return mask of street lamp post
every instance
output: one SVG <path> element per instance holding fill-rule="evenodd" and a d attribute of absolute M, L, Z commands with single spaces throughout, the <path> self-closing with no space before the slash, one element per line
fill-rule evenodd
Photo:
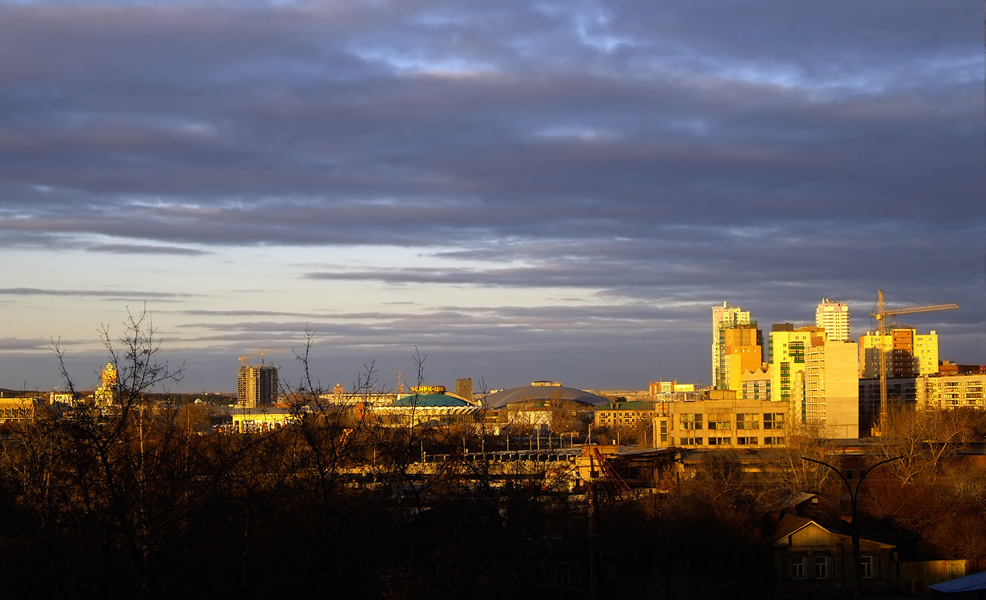
<path fill-rule="evenodd" d="M 828 463 L 818 460 L 802 456 L 802 460 L 820 464 L 827 467 L 836 473 L 844 483 L 849 494 L 851 502 L 851 534 L 853 551 L 854 571 L 854 600 L 860 600 L 862 595 L 862 581 L 860 559 L 859 526 L 857 515 L 857 502 L 859 490 L 864 479 L 873 469 L 883 464 L 902 459 L 902 455 L 878 462 L 863 471 L 854 489 L 848 480 L 839 469 Z"/>

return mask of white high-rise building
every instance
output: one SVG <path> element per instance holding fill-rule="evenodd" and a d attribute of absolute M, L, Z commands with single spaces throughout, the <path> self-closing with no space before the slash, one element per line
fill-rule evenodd
<path fill-rule="evenodd" d="M 849 308 L 846 303 L 832 300 L 825 298 L 818 306 L 816 310 L 816 326 L 821 327 L 825 329 L 827 339 L 833 341 L 850 341 L 849 316 Z"/>
<path fill-rule="evenodd" d="M 723 373 L 725 358 L 725 349 L 726 345 L 725 334 L 726 329 L 736 328 L 741 325 L 750 325 L 751 323 L 749 311 L 744 311 L 738 307 L 729 307 L 725 301 L 721 307 L 712 307 L 712 361 L 712 385 L 717 388 L 723 381 Z"/>

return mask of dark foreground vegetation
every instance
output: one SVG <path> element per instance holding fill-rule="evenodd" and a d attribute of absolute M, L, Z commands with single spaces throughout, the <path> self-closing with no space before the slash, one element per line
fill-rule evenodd
<path fill-rule="evenodd" d="M 265 598 L 325 594 L 340 598 L 771 598 L 774 574 L 771 532 L 784 498 L 797 491 L 821 492 L 832 499 L 832 520 L 845 514 L 838 481 L 822 468 L 799 459 L 801 455 L 827 457 L 825 445 L 812 442 L 771 458 L 770 468 L 746 469 L 742 455 L 712 452 L 689 472 L 676 467 L 658 474 L 653 490 L 632 493 L 602 484 L 569 490 L 570 475 L 545 466 L 506 477 L 502 468 L 487 461 L 465 461 L 452 450 L 464 436 L 484 436 L 482 428 L 379 427 L 363 413 L 323 406 L 310 379 L 291 391 L 305 402 L 299 423 L 263 434 L 201 433 L 201 407 L 190 405 L 153 409 L 144 402 L 144 392 L 181 374 L 155 362 L 153 331 L 140 316 L 132 318 L 122 342 L 106 343 L 120 374 L 113 410 L 86 404 L 68 412 L 54 412 L 4 430 L 0 468 L 0 597 L 129 598 Z M 900 429 L 875 451 L 904 456 L 866 499 L 867 523 L 888 522 L 940 557 L 986 558 L 986 485 L 981 468 L 950 460 L 972 439 L 984 433 L 982 420 L 953 418 L 947 422 L 900 418 Z M 424 475 L 415 462 L 422 450 L 451 457 Z"/>
<path fill-rule="evenodd" d="M 406 431 L 352 431 L 343 424 L 313 416 L 305 424 L 262 435 L 220 434 L 202 436 L 186 431 L 179 410 L 173 418 L 130 411 L 112 422 L 84 417 L 44 420 L 8 432 L 0 473 L 0 555 L 3 567 L 0 596 L 133 598 L 216 597 L 262 598 L 320 590 L 341 597 L 394 598 L 444 598 L 563 597 L 588 595 L 594 581 L 598 597 L 720 597 L 718 589 L 737 585 L 766 594 L 770 578 L 770 552 L 749 512 L 735 508 L 695 488 L 671 496 L 617 497 L 600 488 L 590 512 L 589 494 L 571 494 L 556 487 L 557 472 L 537 471 L 512 483 L 486 476 L 483 463 L 463 463 L 454 458 L 425 479 L 416 477 L 408 459 L 419 450 Z M 372 480 L 354 478 L 349 467 L 369 461 L 370 443 L 378 454 Z"/>

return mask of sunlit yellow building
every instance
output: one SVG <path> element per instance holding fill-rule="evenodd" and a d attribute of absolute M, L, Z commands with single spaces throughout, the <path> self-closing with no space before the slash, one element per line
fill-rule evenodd
<path fill-rule="evenodd" d="M 787 425 L 789 421 L 787 408 L 774 402 L 754 400 L 737 400 L 733 392 L 729 392 L 731 398 L 688 402 L 675 402 L 664 405 L 665 411 L 654 419 L 655 437 L 659 444 L 682 447 L 741 448 L 783 447 L 788 443 Z"/>
<path fill-rule="evenodd" d="M 810 345 L 813 337 L 819 338 L 824 336 L 824 329 L 811 326 L 796 329 L 790 324 L 774 325 L 770 334 L 771 400 L 786 403 L 792 406 L 800 399 L 803 392 L 799 383 L 803 378 L 806 350 Z"/>
<path fill-rule="evenodd" d="M 624 427 L 636 427 L 641 424 L 649 424 L 653 429 L 653 445 L 658 447 L 719 448 L 749 448 L 782 447 L 788 443 L 788 408 L 775 402 L 737 399 L 734 390 L 713 390 L 705 393 L 708 399 L 689 401 L 663 402 L 636 402 L 614 403 L 595 409 L 595 426 Z"/>
<path fill-rule="evenodd" d="M 740 391 L 744 372 L 759 370 L 762 365 L 762 349 L 756 338 L 760 331 L 753 329 L 733 329 L 726 332 L 727 345 L 724 349 L 721 377 L 721 384 L 718 389 L 726 389 L 736 391 Z"/>
<path fill-rule="evenodd" d="M 18 422 L 31 421 L 35 418 L 37 405 L 43 404 L 43 400 L 31 397 L 15 397 L 11 398 L 0 398 L 0 422 Z"/>
<path fill-rule="evenodd" d="M 771 400 L 771 390 L 772 368 L 768 365 L 755 369 L 747 370 L 741 375 L 740 382 L 740 387 L 736 397 L 745 400 Z"/>
<path fill-rule="evenodd" d="M 713 387 L 727 389 L 724 373 L 725 350 L 727 345 L 726 330 L 752 325 L 756 329 L 756 323 L 751 321 L 749 311 L 744 311 L 738 307 L 730 307 L 724 302 L 722 306 L 712 307 L 712 343 L 711 347 L 712 383 Z"/>
<path fill-rule="evenodd" d="M 935 330 L 926 335 L 919 335 L 914 328 L 894 328 L 882 336 L 877 332 L 868 332 L 859 339 L 858 374 L 860 379 L 880 378 L 880 352 L 886 353 L 886 376 L 890 378 L 913 377 L 937 373 L 939 368 L 938 336 Z"/>
<path fill-rule="evenodd" d="M 829 340 L 824 337 L 813 337 L 805 353 L 804 386 L 801 403 L 795 405 L 795 414 L 800 416 L 800 423 L 818 427 L 818 433 L 824 437 L 833 438 L 857 438 L 859 434 L 859 417 L 860 411 L 858 378 L 856 369 L 857 343 L 847 341 Z"/>
<path fill-rule="evenodd" d="M 917 378 L 915 387 L 916 405 L 918 409 L 933 410 L 946 410 L 964 408 L 986 409 L 986 374 L 929 375 Z"/>

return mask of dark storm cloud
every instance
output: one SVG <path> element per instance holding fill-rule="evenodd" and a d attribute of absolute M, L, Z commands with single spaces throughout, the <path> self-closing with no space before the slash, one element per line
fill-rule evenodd
<path fill-rule="evenodd" d="M 360 244 L 399 246 L 415 250 L 439 266 L 303 267 L 306 286 L 336 281 L 379 281 L 394 284 L 395 296 L 409 286 L 546 287 L 607 302 L 618 315 L 586 317 L 586 323 L 633 321 L 644 303 L 655 305 L 654 322 L 705 328 L 710 306 L 729 299 L 765 321 L 810 319 L 821 296 L 850 300 L 859 315 L 880 288 L 906 290 L 918 303 L 958 302 L 964 309 L 941 319 L 981 324 L 986 227 L 981 3 L 878 0 L 854 3 L 699 0 L 649 3 L 634 2 L 505 2 L 263 3 L 33 3 L 0 5 L 0 245 L 10 248 L 86 248 L 95 252 L 196 254 L 218 246 L 291 244 L 305 249 Z M 498 326 L 535 344 L 521 323 L 560 326 L 573 317 L 560 301 L 543 313 L 454 309 L 414 315 L 379 313 L 328 321 L 339 340 L 436 337 L 443 326 L 491 345 L 507 342 Z M 286 340 L 304 328 L 305 315 L 245 310 L 194 314 L 207 318 L 244 320 L 221 333 L 234 342 L 260 332 Z M 153 298 L 152 293 L 85 292 Z"/>
<path fill-rule="evenodd" d="M 778 11 L 775 5 L 734 7 L 705 3 L 643 9 L 632 4 L 541 6 L 512 3 L 466 8 L 440 4 L 330 9 L 308 6 L 274 9 L 24 6 L 5 6 L 1 40 L 15 52 L 5 53 L 1 155 L 6 182 L 25 186 L 19 200 L 5 195 L 5 211 L 35 216 L 39 228 L 124 235 L 136 217 L 147 224 L 135 237 L 224 243 L 251 232 L 270 242 L 291 229 L 300 243 L 339 243 L 336 233 L 357 227 L 371 234 L 399 233 L 401 224 L 454 226 L 464 223 L 493 236 L 547 231 L 541 223 L 578 211 L 586 223 L 632 216 L 648 222 L 751 221 L 778 213 L 783 218 L 803 212 L 788 202 L 826 199 L 834 208 L 867 210 L 860 194 L 890 194 L 927 218 L 939 214 L 910 202 L 933 188 L 961 186 L 964 181 L 899 168 L 917 148 L 933 147 L 949 158 L 933 166 L 960 172 L 981 139 L 962 133 L 980 93 L 959 43 L 924 25 L 913 3 L 869 7 L 802 6 L 799 13 Z M 37 210 L 37 193 L 53 208 L 52 190 L 75 201 L 72 220 Z M 960 6 L 928 10 L 946 26 L 967 15 Z M 706 211 L 736 200 L 753 204 L 748 211 Z"/>
<path fill-rule="evenodd" d="M 0 338 L 0 352 L 27 352 L 50 351 L 51 347 L 51 340 L 34 339 L 12 338 L 8 337 L 6 338 Z"/>
<path fill-rule="evenodd" d="M 443 285 L 572 287 L 630 291 L 644 289 L 649 293 L 670 287 L 694 291 L 706 288 L 719 295 L 723 286 L 733 289 L 761 286 L 770 282 L 805 281 L 805 272 L 821 282 L 831 283 L 847 276 L 861 256 L 902 254 L 908 258 L 883 264 L 880 277 L 905 277 L 916 270 L 934 272 L 942 254 L 963 265 L 971 261 L 964 248 L 976 227 L 957 228 L 954 238 L 926 238 L 919 227 L 909 230 L 884 231 L 882 227 L 819 222 L 792 222 L 782 226 L 741 229 L 702 227 L 676 228 L 654 227 L 657 239 L 543 241 L 508 245 L 478 244 L 470 250 L 451 252 L 448 257 L 489 261 L 503 259 L 524 262 L 524 266 L 453 267 L 415 268 L 334 269 L 309 272 L 304 276 L 314 280 L 356 280 L 383 281 L 398 284 L 428 284 Z M 776 246 L 785 250 L 771 255 L 764 254 L 764 246 Z M 827 230 L 827 236 L 819 238 L 818 230 Z"/>

